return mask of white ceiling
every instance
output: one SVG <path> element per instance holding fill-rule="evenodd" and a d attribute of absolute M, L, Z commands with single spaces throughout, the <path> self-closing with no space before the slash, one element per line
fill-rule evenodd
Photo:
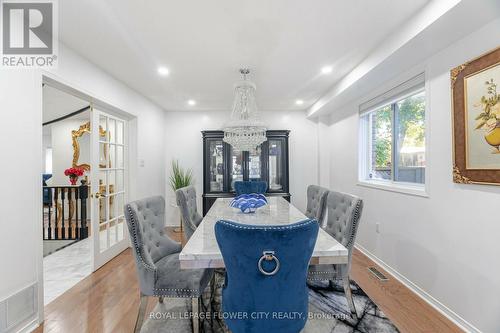
<path fill-rule="evenodd" d="M 89 102 L 83 100 L 45 84 L 43 87 L 43 123 L 51 121 L 67 115 L 89 105 Z M 73 119 L 90 119 L 87 111 L 73 117 Z"/>
<path fill-rule="evenodd" d="M 323 0 L 307 1 L 275 0 L 221 0 L 217 1 L 187 0 L 181 1 L 65 0 L 59 2 L 60 37 L 66 45 L 167 110 L 225 110 L 231 107 L 234 82 L 239 79 L 238 68 L 248 66 L 252 70 L 251 79 L 257 83 L 257 102 L 261 110 L 286 109 L 307 109 L 327 91 L 371 53 L 373 49 L 419 11 L 430 0 L 357 0 L 343 1 Z M 167 77 L 159 77 L 156 68 L 161 65 L 168 67 L 171 74 Z M 333 65 L 333 72 L 329 75 L 320 75 L 320 68 L 326 65 Z M 197 106 L 187 106 L 187 99 L 196 99 Z M 295 105 L 295 99 L 305 100 L 302 106 Z"/>
<path fill-rule="evenodd" d="M 347 115 L 343 113 L 353 108 L 343 108 L 351 102 L 359 102 L 374 97 L 376 92 L 383 93 L 380 89 L 381 85 L 386 85 L 391 82 L 395 85 L 401 83 L 401 74 L 408 75 L 415 75 L 426 68 L 422 67 L 426 60 L 452 44 L 484 26 L 489 22 L 500 17 L 500 0 L 440 0 L 434 1 L 409 20 L 398 34 L 393 35 L 380 44 L 376 50 L 359 64 L 354 70 L 332 87 L 330 91 L 311 107 L 308 111 L 308 117 L 315 117 L 328 114 L 334 114 L 335 119 L 341 119 Z"/>

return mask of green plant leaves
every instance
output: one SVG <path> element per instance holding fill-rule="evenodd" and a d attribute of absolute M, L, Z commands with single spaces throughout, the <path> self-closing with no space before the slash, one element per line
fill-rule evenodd
<path fill-rule="evenodd" d="M 182 188 L 194 184 L 194 180 L 191 169 L 184 170 L 179 164 L 179 160 L 172 160 L 172 170 L 169 179 L 170 186 L 174 192 L 175 191 L 180 188 Z"/>

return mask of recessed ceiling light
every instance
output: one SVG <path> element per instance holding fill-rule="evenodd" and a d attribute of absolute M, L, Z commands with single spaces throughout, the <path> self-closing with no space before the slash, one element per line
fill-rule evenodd
<path fill-rule="evenodd" d="M 166 76 L 169 74 L 169 69 L 165 67 L 161 66 L 157 68 L 159 69 L 157 70 L 159 75 Z"/>
<path fill-rule="evenodd" d="M 295 104 L 298 105 L 303 105 L 304 103 L 304 101 L 300 99 L 299 99 L 295 101 Z"/>
<path fill-rule="evenodd" d="M 321 72 L 324 74 L 328 74 L 332 72 L 333 68 L 332 66 L 325 66 L 321 68 Z"/>
<path fill-rule="evenodd" d="M 192 100 L 189 100 L 187 101 L 188 105 L 192 106 L 196 105 L 196 101 L 191 99 Z"/>

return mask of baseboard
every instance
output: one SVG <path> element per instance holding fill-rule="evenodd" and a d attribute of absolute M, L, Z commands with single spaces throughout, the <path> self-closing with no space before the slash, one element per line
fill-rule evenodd
<path fill-rule="evenodd" d="M 468 322 L 446 306 L 411 281 L 380 259 L 358 243 L 355 243 L 355 247 L 361 252 L 390 274 L 396 279 L 416 294 L 422 299 L 466 332 L 482 333 L 480 330 Z"/>
<path fill-rule="evenodd" d="M 41 325 L 39 323 L 37 318 L 34 319 L 24 327 L 17 332 L 18 333 L 28 333 L 32 332 Z"/>

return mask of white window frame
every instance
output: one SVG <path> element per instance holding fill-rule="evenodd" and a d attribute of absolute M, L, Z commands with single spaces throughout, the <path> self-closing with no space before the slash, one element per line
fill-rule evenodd
<path fill-rule="evenodd" d="M 421 73 L 380 95 L 360 105 L 359 110 L 359 140 L 358 173 L 358 186 L 360 186 L 418 196 L 428 197 L 429 163 L 428 164 L 429 124 L 429 96 L 424 73 Z M 383 107 L 397 102 L 405 98 L 416 94 L 423 91 L 425 94 L 425 146 L 426 150 L 425 154 L 426 162 L 424 180 L 424 184 L 397 181 L 393 180 L 394 175 L 392 170 L 392 180 L 372 179 L 369 178 L 369 165 L 371 165 L 371 134 L 371 123 L 366 115 Z"/>

